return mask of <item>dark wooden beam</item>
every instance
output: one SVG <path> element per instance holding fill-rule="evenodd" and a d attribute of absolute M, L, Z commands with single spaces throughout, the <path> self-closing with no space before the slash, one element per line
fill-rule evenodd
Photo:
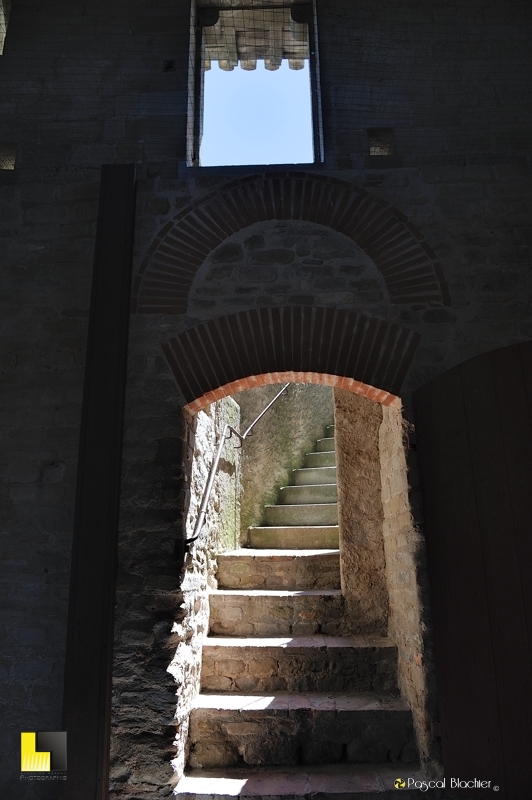
<path fill-rule="evenodd" d="M 68 767 L 64 796 L 70 800 L 103 800 L 107 799 L 115 582 L 121 460 L 135 202 L 135 165 L 103 165 L 102 171 L 89 323 L 78 467 L 71 572 L 63 712 L 63 727 L 67 731 Z"/>

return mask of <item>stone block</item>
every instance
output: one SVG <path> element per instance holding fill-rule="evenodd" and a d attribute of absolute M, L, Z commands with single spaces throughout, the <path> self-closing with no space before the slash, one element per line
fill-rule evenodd
<path fill-rule="evenodd" d="M 333 526 L 337 525 L 338 519 L 338 506 L 336 502 L 322 502 L 318 503 L 276 505 L 274 506 L 267 505 L 264 510 L 264 517 L 266 525 L 271 526 Z"/>
<path fill-rule="evenodd" d="M 252 263 L 260 265 L 282 265 L 291 263 L 294 260 L 295 254 L 292 250 L 277 248 L 276 249 L 254 250 L 251 259 Z"/>
<path fill-rule="evenodd" d="M 307 637 L 273 638 L 222 638 L 210 637 L 204 642 L 201 684 L 203 689 L 213 691 L 213 684 L 221 677 L 228 679 L 234 692 L 236 687 L 235 676 L 246 681 L 246 691 L 262 692 L 275 691 L 374 691 L 396 692 L 396 648 L 386 639 L 367 640 L 362 637 L 347 636 L 343 637 L 312 635 Z M 277 662 L 277 670 L 267 675 L 255 674 L 255 664 L 260 665 L 265 657 L 273 659 Z M 231 668 L 234 662 L 236 669 Z"/>
<path fill-rule="evenodd" d="M 254 695 L 200 695 L 195 701 L 191 712 L 189 733 L 191 749 L 190 765 L 207 769 L 235 764 L 240 760 L 249 765 L 317 764 L 341 762 L 346 752 L 348 763 L 384 763 L 388 761 L 411 763 L 417 760 L 411 713 L 402 699 L 370 692 L 348 695 L 337 693 L 319 694 L 281 693 L 272 696 Z"/>
<path fill-rule="evenodd" d="M 290 550 L 282 552 L 276 551 L 241 549 L 219 555 L 217 576 L 219 588 L 256 589 L 261 588 L 280 589 L 297 587 L 301 590 L 322 588 L 327 589 L 340 589 L 339 551 L 335 550 L 322 551 L 310 550 Z"/>
<path fill-rule="evenodd" d="M 336 463 L 336 453 L 333 451 L 326 451 L 328 452 L 310 453 L 305 456 L 305 467 L 313 468 L 316 467 L 333 467 Z"/>
<path fill-rule="evenodd" d="M 324 484 L 336 484 L 337 480 L 336 470 L 336 466 L 325 466 L 319 467 L 299 469 L 292 471 L 292 482 L 296 485 L 303 485 L 307 486 L 313 484 L 323 485 Z"/>
<path fill-rule="evenodd" d="M 305 525 L 289 524 L 283 525 L 282 522 L 268 527 L 255 527 L 249 528 L 249 537 L 252 548 L 263 549 L 279 548 L 298 549 L 325 549 L 338 548 L 339 542 L 338 525 L 329 522 L 327 518 L 332 516 L 329 505 L 312 506 L 312 508 L 321 508 L 321 516 L 326 518 L 326 522 Z M 283 510 L 288 509 L 289 516 L 292 509 L 302 507 L 292 506 L 286 506 Z M 280 506 L 271 506 L 270 508 L 284 508 Z M 319 516 L 317 512 L 314 516 Z"/>
<path fill-rule="evenodd" d="M 277 591 L 267 590 L 219 590 L 210 593 L 210 632 L 215 635 L 236 636 L 286 636 L 296 632 L 309 634 L 323 632 L 332 633 L 341 631 L 344 611 L 343 599 L 339 590 L 322 591 L 318 590 Z"/>
<path fill-rule="evenodd" d="M 25 210 L 24 215 L 24 223 L 27 225 L 33 225 L 52 222 L 64 222 L 73 217 L 72 213 L 68 206 L 59 204 L 47 205 L 37 205 Z"/>
<path fill-rule="evenodd" d="M 306 485 L 299 485 L 282 487 L 279 493 L 278 502 L 284 505 L 318 504 L 329 503 L 335 503 L 337 500 L 337 494 L 336 483 L 331 484 L 317 485 L 316 484 Z"/>

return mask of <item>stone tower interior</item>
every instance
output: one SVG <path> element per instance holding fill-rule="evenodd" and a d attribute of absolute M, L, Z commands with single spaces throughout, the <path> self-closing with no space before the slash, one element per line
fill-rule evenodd
<path fill-rule="evenodd" d="M 117 0 L 109 4 L 79 0 L 0 0 L 0 261 L 2 268 L 1 433 L 2 711 L 0 787 L 7 800 L 141 800 L 267 796 L 257 788 L 179 790 L 184 769 L 201 769 L 201 745 L 188 720 L 199 686 L 209 593 L 216 590 L 216 556 L 249 543 L 243 530 L 262 525 L 261 510 L 288 487 L 292 470 L 311 469 L 302 459 L 335 423 L 341 592 L 346 611 L 337 636 L 388 636 L 397 660 L 397 696 L 412 720 L 412 747 L 385 748 L 385 770 L 371 772 L 360 741 L 331 757 L 338 781 L 269 791 L 268 798 L 391 798 L 396 792 L 391 777 L 426 781 L 427 797 L 486 798 L 529 800 L 532 775 L 529 753 L 532 716 L 530 543 L 532 458 L 531 179 L 531 5 L 523 0 L 321 0 L 287 3 L 277 0 Z M 200 166 L 204 70 L 277 70 L 285 61 L 296 71 L 309 62 L 314 160 L 304 163 Z M 246 425 L 286 382 L 292 386 L 241 450 L 226 450 L 205 531 L 195 547 L 184 547 L 223 424 Z M 68 769 L 51 769 L 21 770 L 21 734 L 67 732 Z M 239 767 L 270 769 L 239 739 Z M 229 631 L 228 617 L 220 622 L 213 604 L 211 626 Z M 419 797 L 420 785 L 411 784 L 403 795 Z M 339 778 L 354 767 L 348 791 Z M 245 613 L 240 635 L 255 624 Z M 302 744 L 297 758 L 312 766 Z"/>

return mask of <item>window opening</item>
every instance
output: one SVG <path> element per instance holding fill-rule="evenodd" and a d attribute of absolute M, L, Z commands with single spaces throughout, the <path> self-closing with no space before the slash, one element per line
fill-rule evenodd
<path fill-rule="evenodd" d="M 288 163 L 308 163 L 322 160 L 322 153 L 316 42 L 313 8 L 311 4 L 247 6 L 217 8 L 198 7 L 195 28 L 195 60 L 192 145 L 189 149 L 189 164 L 193 166 L 209 166 Z"/>
<path fill-rule="evenodd" d="M 369 141 L 369 156 L 386 156 L 393 155 L 394 151 L 394 133 L 393 129 L 383 128 L 376 128 L 367 130 Z"/>
<path fill-rule="evenodd" d="M 0 142 L 0 170 L 15 170 L 16 153 L 17 147 L 15 143 L 4 143 Z"/>
<path fill-rule="evenodd" d="M 11 4 L 11 0 L 0 0 L 0 55 L 3 53 L 4 45 L 7 29 L 9 19 L 9 15 Z"/>

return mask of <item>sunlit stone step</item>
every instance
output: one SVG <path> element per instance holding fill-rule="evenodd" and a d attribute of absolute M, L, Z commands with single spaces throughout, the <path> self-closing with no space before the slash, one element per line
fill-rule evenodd
<path fill-rule="evenodd" d="M 336 466 L 325 466 L 323 467 L 303 468 L 292 471 L 292 481 L 294 485 L 299 486 L 333 484 L 337 482 Z"/>
<path fill-rule="evenodd" d="M 327 451 L 325 452 L 309 453 L 305 455 L 304 466 L 308 468 L 323 467 L 331 467 L 336 465 L 336 455 L 335 451 Z"/>
<path fill-rule="evenodd" d="M 258 549 L 244 548 L 217 555 L 218 565 L 217 578 L 219 588 L 261 588 L 280 589 L 297 587 L 301 589 L 340 589 L 340 571 L 339 550 L 330 548 L 326 550 L 314 549 Z"/>
<path fill-rule="evenodd" d="M 293 525 L 254 527 L 248 529 L 251 547 L 261 549 L 266 548 L 309 549 L 324 549 L 339 548 L 339 529 L 337 524 L 329 525 Z"/>
<path fill-rule="evenodd" d="M 202 691 L 223 692 L 276 692 L 280 691 L 327 692 L 374 691 L 388 693 L 396 693 L 397 650 L 388 638 L 374 637 L 313 635 L 301 636 L 258 638 L 209 637 L 204 640 L 201 685 Z"/>
<path fill-rule="evenodd" d="M 415 746 L 411 712 L 403 699 L 371 692 L 353 694 L 331 693 L 277 693 L 273 695 L 199 694 L 195 700 L 190 719 L 190 735 L 191 752 L 189 766 L 196 768 L 233 767 L 244 762 L 249 765 L 262 765 L 339 763 L 343 758 L 348 763 L 379 763 L 388 760 L 403 764 L 415 762 L 417 757 Z"/>
<path fill-rule="evenodd" d="M 376 800 L 421 800 L 434 800 L 441 797 L 441 789 L 430 789 L 421 793 L 419 788 L 415 788 L 415 782 L 422 786 L 421 781 L 426 780 L 419 768 L 387 763 L 380 765 L 333 764 L 321 765 L 246 767 L 234 768 L 227 772 L 223 769 L 192 771 L 181 779 L 176 789 L 176 800 L 245 800 L 262 797 L 268 800 L 294 800 L 298 798 L 325 800 L 367 800 L 375 795 Z M 405 789 L 397 790 L 394 785 L 398 777 L 405 780 Z"/>
<path fill-rule="evenodd" d="M 215 635 L 232 636 L 257 636 L 261 637 L 295 635 L 305 635 L 319 633 L 336 634 L 341 632 L 344 612 L 344 603 L 340 590 L 249 590 L 221 589 L 209 592 L 210 614 L 210 633 Z"/>
<path fill-rule="evenodd" d="M 264 518 L 266 525 L 273 526 L 313 526 L 334 525 L 338 525 L 338 506 L 336 502 L 323 502 L 321 503 L 312 503 L 290 504 L 266 506 L 264 510 Z"/>
<path fill-rule="evenodd" d="M 279 492 L 278 503 L 291 505 L 334 503 L 337 501 L 337 489 L 336 482 L 332 484 L 312 485 L 299 485 L 282 487 Z"/>

